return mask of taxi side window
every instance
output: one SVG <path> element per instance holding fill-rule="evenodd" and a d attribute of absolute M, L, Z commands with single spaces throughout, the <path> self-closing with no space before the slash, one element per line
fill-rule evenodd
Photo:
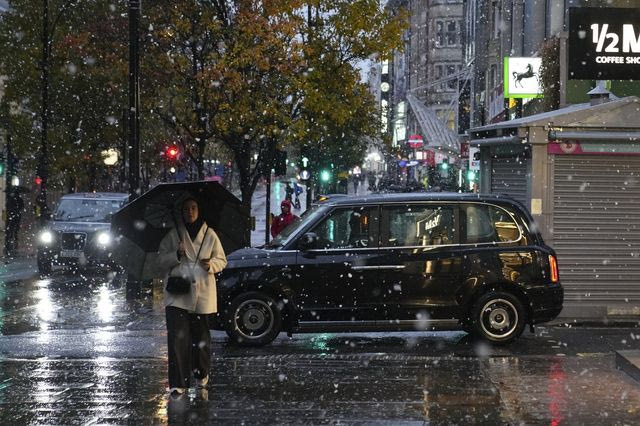
<path fill-rule="evenodd" d="M 334 210 L 329 216 L 311 230 L 318 236 L 318 249 L 334 249 L 361 248 L 373 246 L 372 215 L 373 209 L 368 207 L 353 207 Z"/>
<path fill-rule="evenodd" d="M 514 242 L 518 240 L 520 236 L 520 229 L 508 213 L 504 210 L 495 206 L 479 204 L 469 204 L 462 207 L 462 220 L 465 225 L 465 233 L 464 231 L 465 242 L 469 244 L 492 243 L 503 243 Z"/>
<path fill-rule="evenodd" d="M 382 245 L 392 247 L 446 245 L 455 243 L 454 208 L 451 206 L 425 205 L 402 205 L 398 206 L 385 207 L 382 218 L 387 222 L 386 230 Z"/>

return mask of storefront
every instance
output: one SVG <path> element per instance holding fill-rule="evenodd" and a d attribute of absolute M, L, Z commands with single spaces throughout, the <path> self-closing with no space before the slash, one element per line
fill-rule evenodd
<path fill-rule="evenodd" d="M 558 110 L 470 130 L 471 144 L 480 148 L 480 187 L 482 192 L 503 193 L 521 201 L 530 210 L 540 227 L 546 241 L 557 250 L 566 297 L 564 317 L 640 316 L 640 98 L 630 97 L 608 101 L 600 97 L 595 103 L 574 105 Z"/>

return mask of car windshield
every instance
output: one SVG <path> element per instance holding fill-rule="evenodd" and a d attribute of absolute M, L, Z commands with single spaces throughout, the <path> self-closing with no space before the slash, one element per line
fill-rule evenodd
<path fill-rule="evenodd" d="M 53 220 L 57 221 L 74 222 L 110 222 L 111 215 L 119 209 L 123 205 L 123 200 L 108 200 L 86 199 L 62 199 L 53 216 Z"/>
<path fill-rule="evenodd" d="M 310 223 L 315 221 L 317 217 L 324 214 L 327 210 L 326 206 L 322 205 L 314 205 L 304 213 L 300 219 L 292 223 L 279 233 L 268 245 L 269 248 L 278 248 L 284 246 L 292 235 L 299 229 L 306 226 Z"/>

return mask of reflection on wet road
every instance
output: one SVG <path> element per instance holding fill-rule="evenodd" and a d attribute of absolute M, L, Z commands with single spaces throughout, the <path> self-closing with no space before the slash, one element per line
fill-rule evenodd
<path fill-rule="evenodd" d="M 106 424 L 163 423 L 170 419 L 199 423 L 209 420 L 257 423 L 318 423 L 390 421 L 423 421 L 441 423 L 462 423 L 477 422 L 491 424 L 518 423 L 633 424 L 640 415 L 640 388 L 614 369 L 612 356 L 557 358 L 533 358 L 498 357 L 469 359 L 456 357 L 410 357 L 378 355 L 356 356 L 285 356 L 268 357 L 214 358 L 213 366 L 215 373 L 210 388 L 204 392 L 191 389 L 188 396 L 170 401 L 166 396 L 165 362 L 158 360 L 117 360 L 113 359 L 2 361 L 0 372 L 0 411 L 3 419 L 11 418 L 21 423 L 59 424 L 63 423 Z"/>
<path fill-rule="evenodd" d="M 180 422 L 195 424 L 210 422 L 286 423 L 389 422 L 477 423 L 634 424 L 640 416 L 640 385 L 615 368 L 614 350 L 640 348 L 640 329 L 541 327 L 507 347 L 494 347 L 473 341 L 464 333 L 374 333 L 282 335 L 271 345 L 261 348 L 242 348 L 229 345 L 225 333 L 213 332 L 212 378 L 208 390 L 190 390 L 188 395 L 173 401 L 167 397 L 165 330 L 160 288 L 128 288 L 122 277 L 100 273 L 80 275 L 57 274 L 50 278 L 0 282 L 0 423 L 27 424 L 139 424 Z"/>

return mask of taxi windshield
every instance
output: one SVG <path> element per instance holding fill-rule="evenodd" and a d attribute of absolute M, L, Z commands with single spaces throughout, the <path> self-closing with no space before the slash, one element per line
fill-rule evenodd
<path fill-rule="evenodd" d="M 314 222 L 319 215 L 323 215 L 327 210 L 326 206 L 320 205 L 313 205 L 312 207 L 304 212 L 300 219 L 295 221 L 281 231 L 268 245 L 269 248 L 278 248 L 284 246 L 290 238 L 297 230 L 307 226 L 310 223 Z"/>
<path fill-rule="evenodd" d="M 53 216 L 53 221 L 74 222 L 101 222 L 108 223 L 111 219 L 111 215 L 117 211 L 123 204 L 123 200 L 73 199 L 62 199 Z"/>

